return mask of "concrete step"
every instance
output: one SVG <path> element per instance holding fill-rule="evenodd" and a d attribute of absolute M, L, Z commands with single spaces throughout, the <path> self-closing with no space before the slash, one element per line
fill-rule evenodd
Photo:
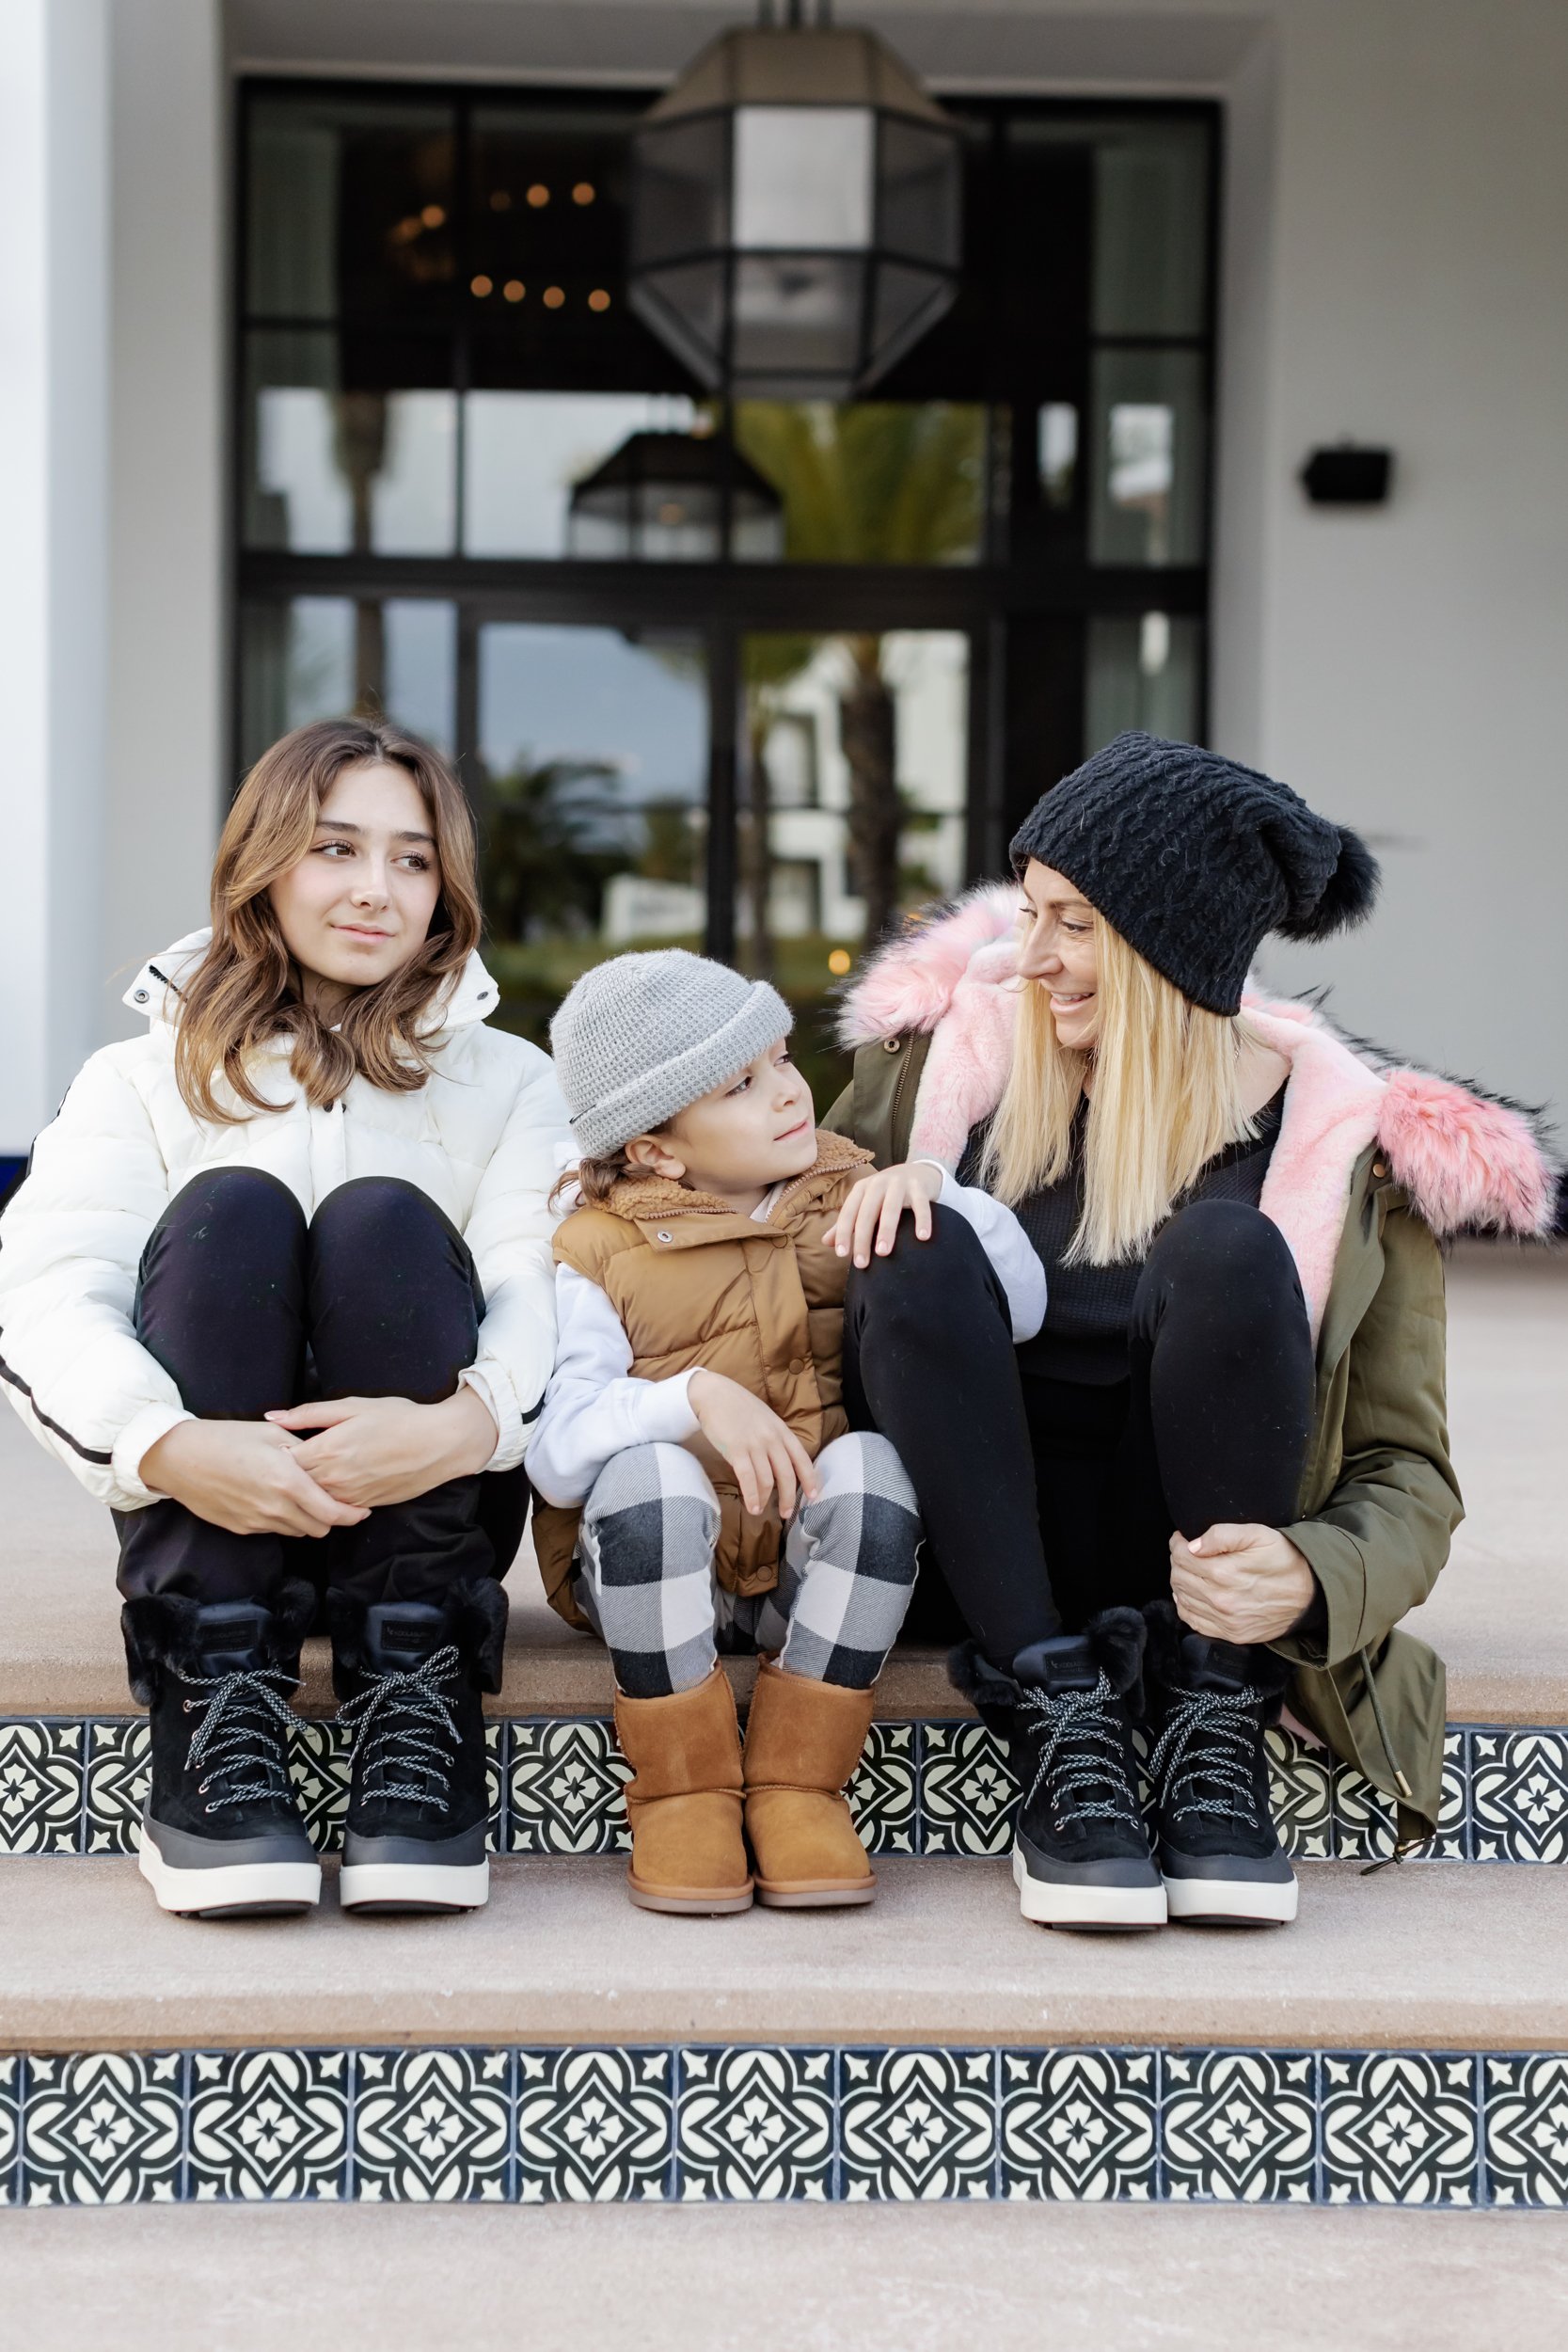
<path fill-rule="evenodd" d="M 5 2225 L 7 2305 L 17 2342 L 68 2352 L 276 2352 L 281 2310 L 309 2312 L 307 2344 L 339 2352 L 408 2352 L 443 2342 L 489 2352 L 516 2344 L 521 2312 L 533 2344 L 619 2352 L 730 2352 L 741 2324 L 750 2352 L 948 2352 L 982 2320 L 987 2352 L 1038 2352 L 1045 2340 L 1135 2352 L 1258 2352 L 1259 2281 L 1288 2280 L 1291 2352 L 1473 2352 L 1495 2340 L 1501 2280 L 1505 2279 L 1509 2352 L 1560 2352 L 1568 2320 L 1568 2234 L 1547 2216 L 1450 2215 L 1437 2230 L 1419 2213 L 1140 2206 L 819 2207 L 791 2202 L 768 2208 L 555 2208 L 532 2213 L 523 2228 L 504 2210 L 283 2207 L 11 2215 Z"/>
<path fill-rule="evenodd" d="M 1052 1933 L 1022 1921 L 1006 1861 L 935 1867 L 880 1858 L 878 1901 L 863 1911 L 795 1915 L 756 1909 L 736 1920 L 652 1916 L 630 1904 L 614 1871 L 586 1862 L 494 1861 L 488 1907 L 451 1920 L 357 1918 L 337 1911 L 333 1863 L 320 1913 L 293 1921 L 192 1922 L 163 1915 L 129 1860 L 87 1871 L 42 1871 L 0 1861 L 0 2048 L 46 2050 L 269 2044 L 673 2043 L 682 2041 L 926 2044 L 1254 2044 L 1276 2048 L 1550 2049 L 1568 2046 L 1568 1873 L 1398 1867 L 1367 1879 L 1355 1865 L 1328 1864 L 1304 1883 L 1299 1921 L 1286 1931 L 1184 1930 L 1115 1937 Z"/>
<path fill-rule="evenodd" d="M 1539 2204 L 1568 2201 L 1561 2109 L 1568 2093 L 1568 1875 L 1405 1868 L 1370 1881 L 1342 1864 L 1314 1874 L 1293 1929 L 1223 1935 L 1187 1929 L 1126 1939 L 1053 1935 L 1022 1923 L 1005 1864 L 935 1869 L 890 1860 L 870 1911 L 700 1920 L 639 1914 L 606 1872 L 579 1864 L 498 1863 L 489 1909 L 451 1920 L 351 1920 L 332 1906 L 305 1920 L 201 1925 L 163 1916 L 127 1862 L 81 1872 L 0 1865 L 0 2141 L 21 2149 L 0 2189 L 24 2202 L 302 2198 L 505 2201 L 1010 2198 Z"/>
<path fill-rule="evenodd" d="M 1450 1720 L 1489 1724 L 1568 1724 L 1568 1613 L 1560 1604 L 1568 1550 L 1561 1533 L 1556 1465 L 1568 1415 L 1568 1256 L 1474 1244 L 1456 1252 L 1450 1266 L 1450 1412 L 1454 1449 L 1470 1512 L 1433 1599 L 1408 1620 L 1448 1661 Z M 7 1412 L 0 1414 L 0 1487 L 7 1518 L 0 1542 L 0 1717 L 121 1715 L 128 1708 L 114 1593 L 115 1549 L 109 1520 Z M 612 1680 L 601 1646 L 565 1627 L 546 1605 L 527 1545 L 508 1579 L 513 1603 L 504 1690 L 494 1711 L 515 1715 L 609 1713 Z M 967 1715 L 948 1686 L 939 1652 L 896 1651 L 879 1689 L 879 1713 L 888 1718 Z M 308 1648 L 304 1712 L 331 1712 L 324 1646 Z M 752 1669 L 737 1664 L 736 1682 L 744 1693 Z"/>

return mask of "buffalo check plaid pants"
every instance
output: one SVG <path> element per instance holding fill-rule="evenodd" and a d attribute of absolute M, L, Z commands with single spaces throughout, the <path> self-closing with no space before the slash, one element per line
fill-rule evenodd
<path fill-rule="evenodd" d="M 816 1461 L 822 1490 L 816 1501 L 801 1501 L 786 1529 L 778 1583 L 769 1593 L 739 1597 L 722 1589 L 713 1573 L 721 1514 L 713 1486 L 696 1457 L 677 1443 L 655 1442 L 627 1449 L 609 1461 L 587 1500 L 579 1534 L 574 1595 L 610 1649 L 618 1685 L 628 1697 L 657 1697 L 695 1688 L 713 1670 L 718 1654 L 776 1653 L 786 1672 L 851 1688 L 870 1688 L 898 1633 L 914 1583 L 921 1528 L 914 1493 L 895 1448 L 878 1434 L 849 1433 L 828 1443 Z"/>

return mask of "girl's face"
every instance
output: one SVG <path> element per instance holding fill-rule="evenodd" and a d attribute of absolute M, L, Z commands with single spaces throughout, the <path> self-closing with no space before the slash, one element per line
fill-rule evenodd
<path fill-rule="evenodd" d="M 425 940 L 440 895 L 441 876 L 429 811 L 407 771 L 391 764 L 367 761 L 341 770 L 321 805 L 312 844 L 299 862 L 272 882 L 268 895 L 286 945 L 306 981 L 344 994 L 384 981 L 416 955 Z"/>
<path fill-rule="evenodd" d="M 1022 878 L 1020 915 L 1019 974 L 1047 991 L 1058 1042 L 1065 1048 L 1084 1052 L 1093 1046 L 1099 1030 L 1098 965 L 1094 910 L 1064 875 L 1031 859 Z"/>

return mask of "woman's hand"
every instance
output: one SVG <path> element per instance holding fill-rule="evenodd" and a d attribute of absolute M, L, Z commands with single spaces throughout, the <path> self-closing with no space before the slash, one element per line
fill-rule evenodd
<path fill-rule="evenodd" d="M 265 1420 L 279 1431 L 317 1432 L 299 1447 L 298 1460 L 312 1479 L 340 1502 L 370 1508 L 409 1501 L 453 1478 L 483 1471 L 495 1453 L 499 1430 L 487 1406 L 472 1388 L 465 1385 L 441 1403 L 423 1405 L 403 1398 L 346 1397 L 269 1412 Z"/>
<path fill-rule="evenodd" d="M 1287 1634 L 1312 1602 L 1315 1588 L 1312 1571 L 1303 1553 L 1279 1531 L 1259 1523 L 1214 1525 L 1190 1543 L 1178 1534 L 1170 1537 L 1172 1596 L 1180 1617 L 1195 1633 L 1240 1645 L 1265 1644 Z"/>
<path fill-rule="evenodd" d="M 895 1166 L 862 1178 L 852 1186 L 825 1239 L 842 1256 L 852 1256 L 856 1266 L 867 1266 L 871 1253 L 889 1255 L 894 1246 L 899 1220 L 906 1208 L 912 1213 L 918 1239 L 929 1239 L 932 1230 L 931 1204 L 942 1189 L 942 1170 L 932 1162 L 917 1161 Z"/>
<path fill-rule="evenodd" d="M 138 1470 L 145 1485 L 180 1502 L 200 1519 L 239 1534 L 274 1534 L 319 1538 L 335 1527 L 357 1525 L 368 1514 L 365 1509 L 325 1489 L 304 1463 L 305 1448 L 285 1430 L 262 1422 L 190 1420 L 177 1424 L 143 1454 Z"/>
<path fill-rule="evenodd" d="M 760 1517 L 776 1486 L 781 1517 L 787 1522 L 794 1514 L 799 1493 L 815 1502 L 820 1489 L 814 1464 L 798 1438 L 770 1407 L 736 1381 L 704 1368 L 690 1375 L 688 1398 L 705 1435 L 734 1470 L 744 1507 L 750 1515 Z"/>

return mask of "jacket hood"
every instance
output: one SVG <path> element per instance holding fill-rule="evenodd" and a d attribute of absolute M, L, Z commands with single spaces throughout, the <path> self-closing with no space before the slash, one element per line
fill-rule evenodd
<path fill-rule="evenodd" d="M 1253 1026 L 1291 1063 L 1284 1117 L 1262 1202 L 1291 1238 L 1310 1300 L 1317 1283 L 1324 1295 L 1343 1216 L 1344 1185 L 1359 1152 L 1375 1142 L 1423 1220 L 1441 1237 L 1477 1229 L 1542 1236 L 1551 1228 L 1557 1183 L 1541 1116 L 1465 1083 L 1409 1067 L 1336 1030 L 1312 1001 L 1276 1000 L 1249 990 L 1243 1007 Z M 847 1048 L 911 1031 L 933 1033 L 910 1145 L 953 1162 L 971 1129 L 995 1108 L 1009 1064 L 1016 999 L 1015 892 L 990 884 L 923 918 L 874 957 L 844 997 L 838 1030 Z M 1306 1264 L 1297 1242 L 1306 1195 L 1315 1196 L 1318 1259 L 1330 1238 L 1327 1264 Z"/>
<path fill-rule="evenodd" d="M 211 927 L 203 927 L 182 936 L 143 964 L 121 1000 L 133 1011 L 145 1014 L 150 1025 L 174 1025 L 183 986 L 198 967 L 212 940 Z M 436 1018 L 426 1036 L 433 1036 L 486 1020 L 499 1002 L 499 989 L 477 952 L 473 951 L 437 1006 Z"/>

